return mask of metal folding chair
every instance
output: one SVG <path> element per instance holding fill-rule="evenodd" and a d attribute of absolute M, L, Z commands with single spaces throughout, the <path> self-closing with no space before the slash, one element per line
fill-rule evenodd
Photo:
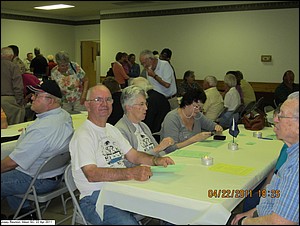
<path fill-rule="evenodd" d="M 70 194 L 72 200 L 73 206 L 73 210 L 72 225 L 79 224 L 87 225 L 90 224 L 86 221 L 84 216 L 79 205 L 78 200 L 75 193 L 77 189 L 77 188 L 72 175 L 71 164 L 69 164 L 65 170 L 64 177 L 65 183 L 68 190 Z"/>
<path fill-rule="evenodd" d="M 62 201 L 65 215 L 66 213 L 66 208 L 63 194 L 68 193 L 68 189 L 63 181 L 62 181 L 59 187 L 50 192 L 41 194 L 37 194 L 35 187 L 35 182 L 38 177 L 41 173 L 47 172 L 65 167 L 69 164 L 70 160 L 70 154 L 67 147 L 67 150 L 64 152 L 48 158 L 39 168 L 31 182 L 25 194 L 15 195 L 17 197 L 22 198 L 21 204 L 19 206 L 15 214 L 14 215 L 13 219 L 19 219 L 32 213 L 37 212 L 38 219 L 42 220 L 42 215 L 45 211 L 50 203 L 52 199 L 57 198 L 55 197 L 61 196 Z M 22 208 L 26 200 L 34 201 L 35 208 L 31 211 L 18 217 L 20 211 Z M 46 203 L 45 206 L 40 207 L 40 203 Z M 41 208 L 43 210 L 41 213 Z"/>

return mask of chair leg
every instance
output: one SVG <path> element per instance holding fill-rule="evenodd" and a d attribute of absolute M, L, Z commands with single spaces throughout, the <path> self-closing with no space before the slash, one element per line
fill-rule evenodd
<path fill-rule="evenodd" d="M 33 190 L 32 188 L 35 202 L 35 206 L 37 214 L 38 219 L 41 220 L 42 220 L 42 216 L 38 200 L 37 199 L 37 194 L 35 189 L 33 186 Z"/>
<path fill-rule="evenodd" d="M 28 192 L 29 193 L 27 190 L 27 192 L 24 196 L 18 208 L 13 217 L 14 220 L 17 219 L 20 212 L 26 200 L 27 196 Z"/>
<path fill-rule="evenodd" d="M 66 204 L 63 193 L 61 196 L 61 198 L 64 211 L 64 215 L 68 214 L 67 213 L 66 206 Z"/>

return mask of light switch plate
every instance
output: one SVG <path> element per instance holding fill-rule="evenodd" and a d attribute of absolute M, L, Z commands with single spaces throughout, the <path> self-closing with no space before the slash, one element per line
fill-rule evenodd
<path fill-rule="evenodd" d="M 270 55 L 261 55 L 261 62 L 271 62 L 272 60 L 272 56 Z"/>

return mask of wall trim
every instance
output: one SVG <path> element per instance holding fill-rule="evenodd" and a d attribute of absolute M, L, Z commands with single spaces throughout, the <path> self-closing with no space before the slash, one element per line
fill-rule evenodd
<path fill-rule="evenodd" d="M 162 10 L 142 11 L 135 12 L 117 13 L 101 14 L 100 19 L 77 21 L 64 20 L 56 19 L 39 17 L 20 15 L 4 13 L 1 13 L 1 19 L 7 19 L 48 23 L 71 25 L 76 26 L 83 25 L 87 25 L 100 24 L 101 20 L 115 19 L 126 18 L 162 16 L 176 15 L 191 14 L 212 13 L 219 12 L 244 11 L 259 10 L 282 9 L 291 8 L 299 8 L 299 1 L 281 1 L 277 2 L 267 2 L 263 3 L 243 4 L 227 5 L 211 6 L 201 7 L 183 8 Z"/>
<path fill-rule="evenodd" d="M 100 19 L 96 20 L 90 20 L 78 21 L 74 21 L 58 19 L 47 18 L 30 16 L 23 15 L 9 14 L 5 13 L 1 13 L 1 19 L 8 19 L 17 20 L 28 21 L 44 23 L 50 23 L 68 25 L 78 26 L 81 25 L 87 25 L 100 24 Z"/>

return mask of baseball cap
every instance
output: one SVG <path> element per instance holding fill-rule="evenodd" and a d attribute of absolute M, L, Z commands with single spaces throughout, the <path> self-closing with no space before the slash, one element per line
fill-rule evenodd
<path fill-rule="evenodd" d="M 31 85 L 27 86 L 31 91 L 36 92 L 45 92 L 50 94 L 56 97 L 61 98 L 62 98 L 62 94 L 60 88 L 56 82 L 55 80 L 44 80 L 46 81 L 42 82 L 37 86 L 33 86 Z"/>

